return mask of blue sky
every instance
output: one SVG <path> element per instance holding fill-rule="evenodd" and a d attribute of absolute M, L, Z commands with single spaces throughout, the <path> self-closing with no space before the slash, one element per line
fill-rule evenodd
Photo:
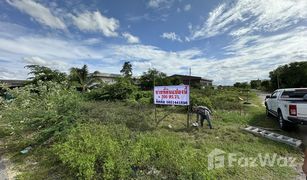
<path fill-rule="evenodd" d="M 128 0 L 76 0 L 72 1 L 52 0 L 1 0 L 0 5 L 0 79 L 27 79 L 27 70 L 23 67 L 28 64 L 36 64 L 58 69 L 67 72 L 70 67 L 79 67 L 86 63 L 92 71 L 97 70 L 110 73 L 119 73 L 124 61 L 131 61 L 134 75 L 140 75 L 149 68 L 155 68 L 168 74 L 188 74 L 188 68 L 192 67 L 192 74 L 215 80 L 214 84 L 230 85 L 238 81 L 248 81 L 252 79 L 266 79 L 270 71 L 279 66 L 290 62 L 307 60 L 307 0 L 221 0 Z"/>

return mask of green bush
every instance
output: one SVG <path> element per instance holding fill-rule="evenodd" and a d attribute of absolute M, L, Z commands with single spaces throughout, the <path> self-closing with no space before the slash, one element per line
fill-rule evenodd
<path fill-rule="evenodd" d="M 144 98 L 153 98 L 153 92 L 151 91 L 136 91 L 134 94 L 134 99 L 138 101 L 139 99 Z"/>
<path fill-rule="evenodd" d="M 200 150 L 194 148 L 188 143 L 177 136 L 171 133 L 161 131 L 163 132 L 147 133 L 140 135 L 137 141 L 133 146 L 133 159 L 135 162 L 136 172 L 138 176 L 150 176 L 154 178 L 161 179 L 205 179 L 206 173 L 206 161 Z"/>
<path fill-rule="evenodd" d="M 191 94 L 190 99 L 192 107 L 193 106 L 197 105 L 198 106 L 206 106 L 210 109 L 212 109 L 212 103 L 208 97 L 203 96 L 199 95 Z"/>
<path fill-rule="evenodd" d="M 246 92 L 241 91 L 238 89 L 233 88 L 231 89 L 220 89 L 216 90 L 210 89 L 199 89 L 201 90 L 196 89 L 192 89 L 191 92 L 191 104 L 193 105 L 197 104 L 198 105 L 204 105 L 210 108 L 212 108 L 216 110 L 238 110 L 242 109 L 242 105 L 239 99 L 239 97 L 244 97 L 246 96 Z"/>
<path fill-rule="evenodd" d="M 87 94 L 88 98 L 94 100 L 108 100 L 112 101 L 119 100 L 125 100 L 133 97 L 133 93 L 137 91 L 137 87 L 133 84 L 132 84 L 131 80 L 124 78 L 119 78 L 116 83 L 113 84 L 105 85 L 102 87 L 95 89 L 88 93 Z"/>
<path fill-rule="evenodd" d="M 122 126 L 99 126 L 92 124 L 93 125 L 86 124 L 74 128 L 67 137 L 65 142 L 55 145 L 53 150 L 60 160 L 69 167 L 72 176 L 75 176 L 84 179 L 125 179 L 130 176 L 132 172 L 131 165 L 132 161 L 129 161 L 129 154 L 131 142 L 130 131 L 126 128 Z"/>
<path fill-rule="evenodd" d="M 152 129 L 154 125 L 153 118 L 151 118 L 153 112 L 152 107 L 146 105 L 134 104 L 126 104 L 130 101 L 124 103 L 122 102 L 113 102 L 102 101 L 98 102 L 91 102 L 82 104 L 82 109 L 83 119 L 89 119 L 92 121 L 101 123 L 106 124 L 110 123 L 117 124 L 122 124 L 126 125 L 129 129 L 134 130 L 144 131 Z"/>
<path fill-rule="evenodd" d="M 148 98 L 142 97 L 144 98 L 141 98 L 137 101 L 142 105 L 147 105 L 153 103 L 153 98 Z"/>
<path fill-rule="evenodd" d="M 202 154 L 200 150 L 196 149 L 191 145 L 175 135 L 166 131 L 151 133 L 134 133 L 123 126 L 106 125 L 84 124 L 73 129 L 63 142 L 54 146 L 53 151 L 57 156 L 70 170 L 71 174 L 79 178 L 86 179 L 130 179 L 134 178 L 139 179 L 203 179 L 207 176 L 206 159 Z"/>
<path fill-rule="evenodd" d="M 235 90 L 228 90 L 224 91 L 219 91 L 221 92 L 211 97 L 211 99 L 213 106 L 215 109 L 232 110 L 239 110 L 243 107 L 242 106 L 239 99 L 240 95 L 240 92 Z"/>
<path fill-rule="evenodd" d="M 54 82 L 38 82 L 38 85 L 31 85 L 21 88 L 17 88 L 7 91 L 15 98 L 5 103 L 4 108 L 1 109 L 2 121 L 10 124 L 12 133 L 22 136 L 23 133 L 28 132 L 35 132 L 34 143 L 40 143 L 67 129 L 72 126 L 80 115 L 80 108 L 81 98 L 79 94 L 73 90 L 68 89 L 62 85 Z"/>

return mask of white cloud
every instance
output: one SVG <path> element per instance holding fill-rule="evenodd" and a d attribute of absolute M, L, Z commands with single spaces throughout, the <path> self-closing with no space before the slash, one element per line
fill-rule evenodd
<path fill-rule="evenodd" d="M 18 26 L 0 23 L 0 67 L 0 78 L 7 78 L 22 79 L 26 78 L 27 71 L 23 68 L 25 64 L 31 63 L 55 67 L 64 71 L 70 67 L 79 66 L 83 64 L 88 64 L 91 71 L 95 70 L 99 70 L 103 72 L 118 73 L 122 65 L 121 59 L 129 60 L 133 64 L 134 74 L 139 75 L 150 67 L 155 68 L 170 75 L 175 73 L 188 74 L 188 67 L 192 67 L 192 74 L 205 77 L 214 80 L 215 84 L 232 84 L 237 81 L 248 81 L 252 79 L 263 78 L 268 78 L 268 73 L 280 65 L 296 61 L 306 61 L 307 57 L 307 27 L 300 27 L 278 34 L 269 36 L 244 34 L 238 36 L 223 49 L 227 53 L 224 57 L 208 58 L 205 52 L 197 48 L 187 49 L 183 51 L 167 51 L 155 46 L 144 45 L 140 44 L 115 45 L 104 43 L 98 43 L 94 47 L 85 43 L 81 40 L 75 40 L 56 37 L 41 36 L 27 31 L 22 28 L 19 31 L 13 30 L 21 28 Z M 7 34 L 6 29 L 13 31 Z M 6 28 L 1 28 L 1 25 L 5 25 Z"/>
<path fill-rule="evenodd" d="M 64 71 L 68 69 L 69 67 L 67 63 L 63 61 L 57 60 L 44 59 L 40 57 L 36 56 L 33 56 L 29 57 L 24 57 L 22 61 L 28 65 L 37 65 L 49 67 L 55 68 L 59 70 Z"/>
<path fill-rule="evenodd" d="M 136 22 L 144 20 L 149 21 L 154 21 L 152 22 L 159 21 L 166 21 L 169 15 L 170 14 L 158 14 L 160 15 L 156 14 L 154 15 L 152 14 L 146 13 L 142 15 L 133 16 L 135 15 L 127 15 L 127 20 L 129 21 Z"/>
<path fill-rule="evenodd" d="M 136 43 L 140 43 L 140 41 L 138 37 L 134 36 L 127 32 L 123 32 L 125 33 L 122 33 L 122 35 L 125 39 L 126 37 L 127 42 L 132 44 Z"/>
<path fill-rule="evenodd" d="M 187 74 L 187 67 L 192 67 L 192 74 L 206 77 L 207 78 L 213 79 L 216 84 L 224 84 L 231 85 L 235 82 L 240 81 L 249 81 L 252 79 L 261 79 L 268 78 L 268 73 L 279 66 L 288 63 L 298 61 L 307 61 L 307 51 L 305 47 L 307 46 L 307 27 L 301 27 L 284 33 L 265 37 L 261 36 L 254 36 L 244 35 L 230 43 L 231 44 L 224 49 L 230 54 L 224 58 L 207 58 L 199 49 L 191 49 L 184 51 L 168 52 L 153 46 L 146 46 L 142 45 L 134 46 L 119 46 L 113 47 L 116 55 L 128 58 L 134 63 L 135 69 L 138 73 L 146 70 L 145 69 L 149 64 L 158 69 L 169 74 L 178 73 Z"/>
<path fill-rule="evenodd" d="M 161 36 L 162 38 L 167 39 L 174 41 L 182 42 L 181 38 L 174 32 L 164 32 Z"/>
<path fill-rule="evenodd" d="M 217 80 L 219 79 L 223 82 L 247 81 L 251 79 L 264 78 L 268 78 L 268 72 L 276 68 L 281 65 L 296 61 L 307 61 L 307 51 L 305 47 L 307 46 L 307 27 L 299 27 L 287 32 L 271 36 L 249 35 L 245 35 L 232 41 L 229 46 L 225 47 L 225 49 L 231 56 L 228 58 L 220 59 L 218 62 L 210 64 L 214 67 L 219 67 L 220 72 L 218 71 L 214 71 L 211 73 L 215 74 Z M 221 77 L 225 77 L 222 81 Z"/>
<path fill-rule="evenodd" d="M 249 29 L 251 28 L 242 28 L 235 30 L 231 32 L 230 33 L 231 36 L 238 37 L 248 33 L 253 30 Z"/>
<path fill-rule="evenodd" d="M 8 62 L 0 62 L 0 67 L 6 67 L 6 71 L 0 74 L 0 78 L 25 78 L 26 70 L 22 68 L 25 64 L 32 63 L 60 68 L 62 66 L 68 70 L 68 67 L 79 66 L 85 63 L 89 63 L 91 70 L 99 70 L 104 72 L 117 73 L 121 67 L 120 60 L 124 59 L 132 62 L 135 75 L 139 75 L 150 67 L 155 68 L 170 75 L 175 73 L 188 74 L 188 67 L 192 67 L 192 74 L 205 77 L 213 80 L 217 84 L 232 84 L 237 81 L 247 81 L 251 79 L 264 78 L 268 78 L 268 73 L 279 65 L 295 61 L 303 61 L 307 59 L 307 28 L 299 28 L 282 34 L 266 37 L 245 35 L 231 43 L 224 49 L 230 53 L 230 57 L 213 59 L 205 57 L 205 53 L 198 49 L 189 49 L 182 51 L 166 51 L 157 47 L 139 44 L 123 45 L 108 45 L 94 49 L 89 46 L 85 46 L 82 41 L 74 41 L 54 38 L 31 36 L 16 37 L 13 33 L 11 37 L 2 37 L 0 31 L 0 59 L 9 60 Z M 97 65 L 91 65 L 94 61 Z M 63 61 L 64 65 L 58 63 Z M 9 72 L 19 72 L 14 74 Z"/>
<path fill-rule="evenodd" d="M 181 73 L 186 74 L 188 69 L 187 66 L 193 65 L 195 60 L 191 60 L 198 57 L 202 55 L 201 51 L 197 49 L 192 49 L 181 51 L 172 52 L 162 50 L 159 48 L 154 46 L 138 45 L 129 45 L 123 46 L 118 45 L 109 47 L 114 51 L 113 57 L 124 58 L 131 61 L 135 65 L 134 69 L 135 73 L 139 75 L 143 72 L 150 68 L 156 68 L 161 71 L 165 72 L 169 75 L 177 73 Z"/>
<path fill-rule="evenodd" d="M 66 26 L 62 20 L 52 14 L 48 8 L 37 2 L 32 0 L 7 0 L 7 2 L 11 5 L 15 7 L 21 11 L 29 15 L 35 19 L 35 20 L 44 25 L 48 26 L 52 28 L 61 29 L 66 29 Z"/>
<path fill-rule="evenodd" d="M 199 39 L 206 38 L 218 35 L 226 32 L 234 28 L 235 23 L 241 23 L 244 29 L 238 32 L 238 30 L 234 29 L 235 32 L 231 32 L 231 36 L 245 32 L 257 32 L 261 31 L 272 32 L 288 27 L 297 23 L 307 18 L 307 0 L 285 0 L 281 1 L 271 0 L 260 0 L 256 1 L 252 0 L 237 0 L 236 3 L 224 3 L 220 5 L 212 11 L 209 14 L 208 18 L 204 24 L 195 28 L 191 32 L 191 39 Z"/>
<path fill-rule="evenodd" d="M 0 79 L 26 79 L 24 78 L 22 77 L 26 77 L 26 73 L 24 71 L 23 67 L 19 68 L 8 66 L 7 65 L 4 69 L 4 67 L 0 67 Z"/>
<path fill-rule="evenodd" d="M 150 8 L 162 9 L 169 8 L 172 6 L 173 2 L 173 0 L 149 0 L 148 5 Z"/>
<path fill-rule="evenodd" d="M 53 62 L 42 59 L 41 57 L 34 56 L 32 57 L 27 57 L 23 58 L 24 62 L 28 64 L 32 64 L 45 66 L 49 65 L 54 64 Z"/>
<path fill-rule="evenodd" d="M 190 5 L 192 4 L 188 4 L 186 5 L 185 5 L 183 9 L 185 10 L 183 11 L 190 11 L 192 6 Z"/>
<path fill-rule="evenodd" d="M 118 33 L 116 31 L 119 27 L 119 22 L 117 19 L 113 18 L 109 18 L 102 15 L 99 11 L 94 11 L 96 12 L 86 12 L 79 14 L 76 16 L 72 16 L 73 20 L 73 23 L 81 30 L 87 31 L 98 32 L 96 31 L 103 33 L 105 36 L 110 37 L 114 37 L 118 36 Z"/>
<path fill-rule="evenodd" d="M 93 45 L 98 44 L 102 42 L 100 39 L 96 38 L 91 38 L 83 40 L 83 44 L 86 45 Z"/>

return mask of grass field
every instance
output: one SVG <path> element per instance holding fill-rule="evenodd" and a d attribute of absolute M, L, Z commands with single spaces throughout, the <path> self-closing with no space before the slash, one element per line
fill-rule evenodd
<path fill-rule="evenodd" d="M 242 157 L 257 157 L 259 153 L 276 154 L 277 156 L 297 158 L 296 164 L 302 160 L 302 153 L 297 149 L 244 132 L 241 128 L 250 125 L 266 127 L 276 127 L 277 123 L 273 120 L 265 117 L 264 108 L 258 98 L 254 94 L 250 105 L 244 105 L 238 110 L 215 110 L 213 114 L 213 129 L 209 129 L 206 125 L 202 128 L 186 127 L 187 115 L 184 108 L 164 107 L 157 107 L 157 119 L 165 118 L 159 123 L 155 122 L 153 105 L 133 105 L 121 102 L 90 101 L 82 104 L 81 114 L 77 123 L 71 128 L 52 139 L 40 144 L 33 144 L 33 138 L 39 133 L 35 131 L 22 131 L 17 134 L 13 134 L 7 121 L 1 121 L 1 127 L 8 127 L 0 129 L 0 136 L 4 144 L 1 150 L 15 165 L 21 179 L 73 179 L 77 177 L 84 179 L 137 179 L 272 179 L 293 179 L 297 174 L 293 167 L 281 167 L 276 165 L 261 167 L 258 161 L 256 167 L 241 167 L 237 163 L 232 167 L 227 167 L 208 170 L 208 154 L 216 148 L 229 153 L 235 153 Z M 18 152 L 29 145 L 33 145 L 33 150 L 24 155 Z M 195 121 L 196 115 L 191 115 L 191 121 Z"/>

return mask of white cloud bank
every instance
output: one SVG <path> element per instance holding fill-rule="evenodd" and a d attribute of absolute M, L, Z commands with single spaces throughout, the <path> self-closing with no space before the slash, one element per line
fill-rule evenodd
<path fill-rule="evenodd" d="M 104 34 L 105 36 L 110 37 L 114 37 L 118 36 L 118 33 L 116 31 L 119 27 L 119 22 L 117 19 L 113 18 L 109 18 L 102 15 L 99 11 L 94 11 L 96 12 L 85 12 L 72 17 L 73 19 L 74 24 L 81 30 L 96 32 L 98 31 Z"/>
<path fill-rule="evenodd" d="M 66 29 L 66 26 L 63 21 L 59 18 L 53 15 L 48 8 L 40 4 L 35 1 L 31 0 L 7 0 L 7 2 L 11 5 L 15 7 L 21 11 L 29 15 L 35 19 L 38 22 L 44 25 L 48 26 L 52 28 L 61 29 Z"/>
<path fill-rule="evenodd" d="M 223 58 L 207 58 L 205 53 L 199 49 L 195 48 L 179 51 L 166 51 L 154 46 L 138 44 L 120 45 L 104 44 L 97 48 L 88 45 L 81 41 L 33 35 L 29 33 L 22 35 L 12 32 L 10 35 L 4 34 L 0 27 L 0 61 L 0 67 L 2 67 L 0 74 L 0 78 L 7 78 L 22 79 L 26 78 L 27 71 L 23 67 L 27 64 L 35 64 L 44 65 L 66 71 L 71 67 L 80 66 L 85 63 L 89 65 L 90 69 L 113 73 L 118 73 L 122 65 L 120 61 L 124 59 L 132 62 L 135 75 L 139 75 L 150 67 L 153 67 L 170 75 L 175 73 L 188 74 L 188 67 L 192 67 L 192 74 L 207 77 L 205 78 L 213 79 L 215 84 L 232 84 L 237 81 L 247 81 L 253 79 L 268 77 L 268 72 L 280 65 L 295 61 L 303 61 L 307 59 L 307 27 L 300 27 L 285 33 L 267 37 L 251 36 L 244 35 L 225 48 L 231 57 Z M 9 29 L 8 24 L 5 25 Z"/>
<path fill-rule="evenodd" d="M 238 5 L 243 2 L 258 4 L 258 1 L 246 1 L 240 0 L 231 8 L 227 8 L 226 4 L 222 4 L 212 11 L 207 21 L 210 25 L 207 32 L 192 34 L 198 36 L 191 36 L 192 40 L 215 36 L 222 33 L 227 33 L 234 39 L 224 49 L 227 56 L 212 58 L 206 57 L 206 53 L 199 49 L 195 48 L 190 48 L 183 51 L 166 51 L 154 46 L 138 44 L 122 45 L 102 44 L 100 48 L 95 48 L 81 41 L 62 38 L 46 37 L 31 34 L 26 30 L 19 26 L 0 23 L 0 68 L 0 78 L 25 78 L 26 70 L 22 68 L 27 63 L 34 63 L 45 64 L 51 66 L 56 66 L 56 62 L 64 62 L 67 66 L 63 65 L 63 67 L 79 66 L 85 63 L 90 64 L 91 70 L 97 70 L 114 73 L 119 72 L 122 64 L 120 64 L 122 59 L 131 61 L 133 65 L 134 73 L 139 75 L 150 67 L 154 67 L 161 71 L 166 72 L 170 75 L 175 73 L 188 74 L 188 67 L 192 67 L 192 74 L 206 77 L 214 80 L 215 84 L 232 84 L 237 81 L 248 81 L 252 79 L 263 78 L 268 78 L 268 72 L 283 64 L 296 61 L 307 61 L 307 26 L 294 27 L 290 25 L 295 25 L 305 17 L 305 12 L 300 9 L 306 1 L 292 0 L 297 2 L 297 7 L 291 7 L 291 0 L 286 0 L 279 7 L 290 7 L 282 10 L 263 10 L 263 6 L 255 6 L 251 4 L 255 9 L 252 11 L 246 3 L 245 4 L 246 8 L 251 10 L 252 14 L 245 12 L 244 8 Z M 254 32 L 260 31 L 283 30 L 284 27 L 288 30 L 277 33 L 269 33 L 269 35 L 263 35 Z M 179 37 L 174 33 L 170 32 L 163 35 L 167 38 L 175 40 Z M 197 28 L 191 26 L 191 31 L 201 30 L 201 25 Z M 256 18 L 250 23 L 245 23 L 247 18 Z M 85 28 L 88 31 L 96 31 L 100 28 Z M 92 20 L 93 13 L 89 13 L 89 20 Z M 237 22 L 244 23 L 240 26 L 234 26 Z M 114 31 L 108 30 L 110 34 L 118 29 L 114 27 Z M 271 8 L 276 8 L 277 4 L 273 4 Z M 276 16 L 276 11 L 280 12 L 280 16 Z M 301 10 L 296 12 L 292 8 Z M 272 17 L 278 18 L 274 22 Z M 84 27 L 87 27 L 88 23 L 84 23 Z M 233 10 L 236 7 L 238 11 Z M 281 21 L 278 17 L 282 17 Z"/>
<path fill-rule="evenodd" d="M 68 64 L 63 61 L 56 60 L 52 60 L 44 59 L 40 57 L 36 56 L 33 56 L 29 57 L 25 57 L 23 58 L 23 62 L 30 65 L 37 65 L 51 67 L 55 68 L 61 71 L 65 71 L 69 68 Z"/>
<path fill-rule="evenodd" d="M 307 0 L 284 0 L 280 1 L 272 0 L 238 0 L 234 2 L 223 3 L 210 12 L 208 17 L 206 21 L 200 26 L 198 26 L 191 31 L 191 35 L 190 39 L 201 39 L 215 36 L 226 32 L 232 30 L 231 35 L 241 35 L 246 33 L 266 31 L 264 32 L 273 32 L 290 26 L 296 24 L 301 21 L 307 19 Z M 234 27 L 236 23 L 242 23 L 243 29 L 237 29 Z"/>

